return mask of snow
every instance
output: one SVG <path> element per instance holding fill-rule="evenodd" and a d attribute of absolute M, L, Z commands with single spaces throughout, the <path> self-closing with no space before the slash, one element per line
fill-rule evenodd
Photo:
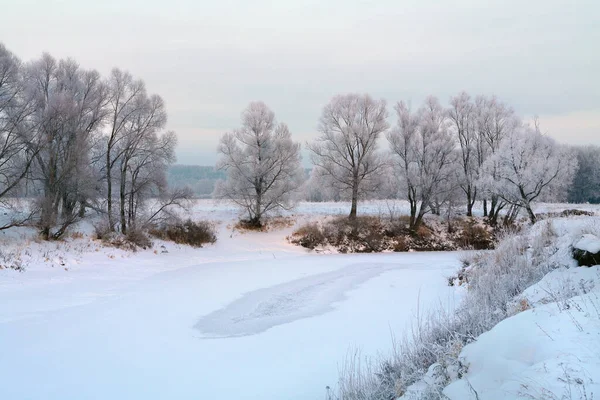
<path fill-rule="evenodd" d="M 585 234 L 572 246 L 577 249 L 589 252 L 595 254 L 600 252 L 600 238 L 592 234 Z"/>
<path fill-rule="evenodd" d="M 501 322 L 490 331 L 481 335 L 473 344 L 466 346 L 461 354 L 470 366 L 466 379 L 457 380 L 443 391 L 451 399 L 463 399 L 470 398 L 473 388 L 482 399 L 490 399 L 563 398 L 567 391 L 572 391 L 573 397 L 565 398 L 585 398 L 581 395 L 586 392 L 588 396 L 600 393 L 600 358 L 600 316 L 598 309 L 600 303 L 597 291 L 570 298 L 569 308 L 563 309 L 556 303 L 541 305 L 518 314 Z M 595 280 L 600 283 L 600 273 Z"/>
<path fill-rule="evenodd" d="M 455 302 L 455 289 L 448 287 L 445 279 L 459 266 L 458 253 L 426 253 L 330 255 L 311 253 L 284 240 L 292 227 L 261 233 L 242 233 L 231 229 L 235 213 L 226 207 L 214 209 L 195 207 L 191 215 L 220 221 L 218 243 L 200 250 L 157 241 L 153 249 L 134 253 L 105 247 L 87 237 L 52 243 L 37 242 L 28 237 L 5 237 L 3 246 L 24 246 L 28 263 L 26 272 L 0 269 L 0 399 L 8 399 L 188 399 L 291 399 L 324 398 L 326 386 L 336 386 L 339 366 L 349 352 L 358 347 L 365 356 L 391 350 L 392 336 L 405 329 L 419 309 Z M 83 225 L 76 229 L 89 234 L 91 227 Z"/>
<path fill-rule="evenodd" d="M 260 233 L 240 232 L 232 227 L 238 212 L 229 205 L 208 200 L 199 201 L 189 212 L 189 217 L 217 222 L 220 240 L 214 245 L 199 249 L 156 241 L 154 248 L 136 253 L 107 247 L 90 238 L 94 229 L 88 222 L 74 228 L 84 236 L 51 243 L 37 241 L 32 230 L 16 229 L 0 233 L 0 251 L 21 253 L 26 272 L 0 268 L 0 399 L 223 399 L 324 399 L 326 386 L 336 387 L 339 366 L 358 349 L 367 357 L 392 351 L 392 336 L 401 337 L 418 312 L 441 305 L 453 309 L 459 302 L 462 288 L 447 287 L 447 277 L 456 272 L 462 253 L 318 254 L 290 244 L 285 239 L 294 229 L 290 226 Z M 469 366 L 467 374 L 447 387 L 444 392 L 452 399 L 474 398 L 473 389 L 481 399 L 530 398 L 560 398 L 570 389 L 572 398 L 583 398 L 582 392 L 599 394 L 600 356 L 600 267 L 575 268 L 567 247 L 585 235 L 596 232 L 600 218 L 581 216 L 551 220 L 560 241 L 556 256 L 565 267 L 556 269 L 522 294 L 531 308 L 505 320 L 462 350 L 461 355 Z M 347 214 L 349 203 L 301 203 L 293 213 L 283 213 L 297 224 L 322 216 Z M 360 204 L 358 213 L 374 215 L 403 214 L 404 202 L 373 201 Z M 574 208 L 598 212 L 598 206 L 540 204 L 536 209 L 551 212 Z M 537 223 L 532 232 L 545 229 Z"/>
<path fill-rule="evenodd" d="M 479 398 L 488 400 L 501 399 L 595 399 L 600 393 L 600 294 L 600 266 L 579 269 L 568 253 L 571 243 L 576 242 L 575 246 L 593 250 L 594 235 L 581 232 L 597 229 L 598 217 L 572 217 L 551 220 L 557 235 L 555 257 L 563 266 L 545 275 L 542 280 L 528 288 L 515 300 L 527 305 L 528 309 L 504 320 L 463 349 L 460 356 L 468 366 L 468 372 L 463 378 L 455 381 L 445 388 L 443 393 L 451 399 Z M 533 234 L 544 227 L 534 225 Z"/>

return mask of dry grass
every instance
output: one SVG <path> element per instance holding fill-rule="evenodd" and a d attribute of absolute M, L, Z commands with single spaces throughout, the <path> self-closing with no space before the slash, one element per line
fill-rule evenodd
<path fill-rule="evenodd" d="M 193 221 L 189 219 L 185 221 L 180 221 L 155 227 L 150 230 L 151 235 L 160 239 L 165 240 L 172 241 L 179 244 L 184 244 L 196 247 L 203 247 L 204 244 L 215 243 L 217 239 L 215 227 L 214 225 L 207 221 Z"/>
<path fill-rule="evenodd" d="M 85 236 L 85 234 L 79 231 L 73 231 L 75 232 L 71 232 L 68 236 L 72 239 L 83 239 Z"/>
<path fill-rule="evenodd" d="M 353 220 L 343 217 L 338 217 L 324 221 L 307 223 L 299 228 L 287 239 L 292 243 L 311 249 L 330 246 L 343 253 L 394 251 L 398 252 L 409 251 L 442 251 L 462 249 L 489 249 L 494 247 L 495 237 L 492 228 L 475 219 L 453 221 L 457 228 L 450 234 L 443 223 L 432 220 L 421 225 L 416 232 L 411 233 L 408 228 L 408 217 L 404 216 L 391 220 L 373 216 L 360 216 Z"/>
<path fill-rule="evenodd" d="M 246 220 L 240 220 L 231 228 L 242 233 L 247 232 L 263 232 L 274 231 L 292 227 L 296 222 L 295 218 L 290 216 L 279 216 L 275 217 L 271 217 L 267 218 L 259 225 Z"/>

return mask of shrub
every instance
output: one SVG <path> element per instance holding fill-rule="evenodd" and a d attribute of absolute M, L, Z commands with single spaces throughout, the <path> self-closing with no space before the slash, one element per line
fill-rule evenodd
<path fill-rule="evenodd" d="M 393 243 L 389 236 L 385 234 L 385 228 L 380 219 L 377 217 L 363 216 L 351 220 L 346 217 L 339 217 L 323 223 L 320 227 L 317 223 L 310 223 L 302 226 L 293 233 L 290 238 L 291 243 L 300 245 L 309 249 L 313 249 L 319 246 L 330 245 L 334 247 L 342 253 L 353 252 L 359 253 L 378 252 L 393 247 Z"/>
<path fill-rule="evenodd" d="M 409 225 L 410 217 L 406 216 L 401 216 L 392 220 L 386 227 L 385 231 L 385 235 L 391 237 L 396 237 L 405 235 L 409 234 Z"/>
<path fill-rule="evenodd" d="M 146 249 L 152 247 L 152 243 L 147 234 L 141 229 L 130 228 L 125 235 L 119 232 L 111 231 L 108 223 L 106 219 L 94 224 L 94 234 L 96 238 L 100 240 L 106 245 L 127 250 L 135 251 L 139 248 Z"/>
<path fill-rule="evenodd" d="M 152 247 L 152 243 L 146 234 L 142 230 L 136 229 L 130 229 L 125 236 L 125 241 L 135 246 L 140 248 L 145 249 Z"/>
<path fill-rule="evenodd" d="M 297 229 L 288 239 L 292 243 L 311 249 L 328 245 L 343 253 L 379 252 L 387 250 L 399 252 L 412 250 L 421 251 L 446 251 L 460 249 L 490 249 L 494 247 L 495 239 L 492 228 L 485 225 L 475 219 L 465 221 L 457 219 L 460 229 L 455 229 L 454 234 L 448 234 L 446 229 L 434 220 L 428 225 L 422 224 L 415 232 L 411 232 L 408 227 L 408 217 L 404 216 L 390 220 L 386 220 L 373 216 L 361 216 L 351 220 L 346 217 L 333 218 L 319 223 L 312 223 L 304 225 Z"/>
<path fill-rule="evenodd" d="M 102 220 L 99 222 L 94 224 L 94 231 L 96 239 L 103 240 L 105 240 L 108 236 L 112 236 L 115 232 L 111 232 L 108 222 L 106 220 Z"/>
<path fill-rule="evenodd" d="M 293 233 L 290 240 L 292 244 L 293 243 L 312 250 L 319 246 L 324 245 L 327 243 L 326 237 L 316 223 L 310 223 L 302 226 Z"/>
<path fill-rule="evenodd" d="M 426 226 L 422 223 L 417 229 L 415 232 L 415 237 L 422 240 L 426 240 L 430 239 L 432 235 L 432 231 Z"/>
<path fill-rule="evenodd" d="M 476 220 L 470 218 L 461 222 L 460 230 L 458 238 L 458 242 L 461 248 L 466 249 L 482 250 L 494 248 L 494 238 L 490 228 L 480 224 L 477 224 Z"/>
<path fill-rule="evenodd" d="M 85 236 L 84 233 L 83 233 L 79 231 L 76 231 L 69 234 L 69 237 L 73 239 L 81 239 Z"/>
<path fill-rule="evenodd" d="M 236 223 L 235 228 L 239 230 L 260 231 L 264 231 L 266 230 L 266 226 L 262 223 L 259 221 L 248 220 L 246 219 L 242 219 Z"/>
<path fill-rule="evenodd" d="M 22 255 L 22 249 L 18 248 L 14 249 L 0 248 L 0 269 L 12 269 L 19 272 L 24 272 L 28 263 L 24 262 Z"/>
<path fill-rule="evenodd" d="M 593 212 L 583 210 L 573 209 L 562 210 L 561 214 L 563 217 L 576 216 L 593 216 L 596 214 Z"/>
<path fill-rule="evenodd" d="M 405 237 L 396 237 L 395 240 L 393 247 L 393 251 L 396 252 L 405 252 L 409 250 L 409 246 L 408 241 Z"/>
<path fill-rule="evenodd" d="M 186 244 L 195 247 L 201 247 L 205 244 L 210 243 L 215 243 L 217 239 L 215 228 L 209 221 L 200 221 L 196 222 L 188 219 L 185 221 L 178 221 L 174 223 L 167 224 L 151 229 L 150 232 L 155 237 L 165 240 L 172 241 L 179 244 Z"/>

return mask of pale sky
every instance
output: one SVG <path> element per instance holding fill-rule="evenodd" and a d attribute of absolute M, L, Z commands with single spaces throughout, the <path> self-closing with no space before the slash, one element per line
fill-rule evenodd
<path fill-rule="evenodd" d="M 600 2 L 596 0 L 509 0 L 499 1 L 463 0 L 452 1 L 408 0 L 357 1 L 353 0 L 212 1 L 174 0 L 0 0 L 0 42 L 26 62 L 46 51 L 58 58 L 73 57 L 85 68 L 95 68 L 105 75 L 116 66 L 145 81 L 149 92 L 161 95 L 166 100 L 169 117 L 168 128 L 178 132 L 178 163 L 214 165 L 219 135 L 238 126 L 240 113 L 251 100 L 262 100 L 275 112 L 279 121 L 286 122 L 295 138 L 303 143 L 315 137 L 320 110 L 336 93 L 363 92 L 387 99 L 391 117 L 393 104 L 402 99 L 418 105 L 429 93 L 438 96 L 445 105 L 450 97 L 463 89 L 472 94 L 495 94 L 527 118 L 539 114 L 543 130 L 562 143 L 600 145 Z"/>

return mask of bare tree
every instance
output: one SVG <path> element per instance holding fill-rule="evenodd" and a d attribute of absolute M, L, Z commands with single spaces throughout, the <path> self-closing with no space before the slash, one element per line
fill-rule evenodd
<path fill-rule="evenodd" d="M 155 95 L 148 97 L 143 93 L 136 97 L 131 106 L 135 111 L 126 123 L 120 141 L 116 147 L 118 155 L 117 161 L 119 166 L 119 211 L 121 232 L 125 234 L 128 228 L 135 220 L 143 194 L 148 192 L 149 187 L 158 184 L 158 190 L 167 185 L 164 181 L 164 171 L 167 165 L 174 160 L 174 147 L 177 141 L 173 133 L 165 134 L 166 142 L 160 141 L 159 134 L 166 124 L 167 118 L 164 102 L 159 96 Z"/>
<path fill-rule="evenodd" d="M 19 59 L 9 51 L 0 42 L 0 203 L 11 213 L 10 218 L 0 225 L 0 230 L 27 223 L 34 216 L 31 207 L 24 207 L 15 202 L 15 197 L 26 194 L 21 189 L 29 173 L 35 156 L 39 150 L 29 118 L 33 111 L 32 102 L 25 89 L 23 73 L 23 67 Z"/>
<path fill-rule="evenodd" d="M 115 149 L 118 145 L 122 150 L 128 146 L 120 146 L 120 142 L 126 137 L 127 130 L 133 122 L 136 117 L 140 106 L 143 106 L 144 102 L 139 100 L 140 97 L 146 97 L 145 84 L 140 80 L 134 80 L 131 75 L 116 68 L 112 70 L 109 80 L 109 122 L 108 137 L 104 143 L 105 147 L 104 155 L 105 159 L 104 169 L 106 182 L 106 210 L 108 217 L 108 224 L 111 231 L 115 230 L 115 223 L 113 213 L 113 179 L 112 172 L 116 163 L 120 161 L 121 153 Z"/>
<path fill-rule="evenodd" d="M 426 213 L 431 212 L 436 198 L 442 198 L 449 195 L 453 188 L 449 183 L 453 177 L 453 167 L 456 161 L 455 143 L 449 132 L 443 108 L 435 97 L 429 97 L 424 104 L 416 113 L 412 113 L 405 102 L 399 102 L 396 107 L 398 118 L 398 125 L 386 135 L 390 143 L 392 152 L 396 159 L 403 187 L 410 205 L 410 230 L 415 231 L 419 228 Z"/>
<path fill-rule="evenodd" d="M 152 134 L 145 138 L 143 145 L 129 162 L 127 184 L 130 189 L 126 192 L 127 224 L 134 229 L 138 228 L 137 220 L 140 213 L 147 213 L 145 204 L 151 196 L 155 196 L 158 204 L 159 214 L 163 211 L 167 212 L 171 206 L 181 206 L 190 196 L 189 191 L 185 190 L 168 191 L 166 173 L 167 167 L 175 161 L 175 155 L 174 151 L 177 141 L 176 135 L 172 132 L 168 132 L 160 136 Z M 154 220 L 152 215 L 144 221 L 144 225 Z M 150 211 L 151 215 L 157 212 Z"/>
<path fill-rule="evenodd" d="M 466 92 L 461 92 L 460 94 L 450 99 L 450 105 L 447 114 L 452 124 L 452 130 L 460 146 L 460 167 L 458 181 L 460 187 L 466 196 L 467 210 L 467 216 L 472 216 L 472 212 L 473 206 L 477 198 L 477 183 L 480 164 L 478 161 L 480 158 L 483 163 L 483 158 L 478 150 L 479 142 L 475 122 L 475 108 L 469 96 Z"/>
<path fill-rule="evenodd" d="M 384 159 L 377 151 L 378 139 L 389 127 L 385 100 L 374 100 L 369 95 L 349 94 L 335 96 L 324 108 L 320 119 L 318 129 L 321 135 L 313 142 L 307 145 L 312 154 L 312 160 L 318 173 L 331 177 L 334 185 L 340 190 L 348 194 L 351 200 L 351 207 L 349 218 L 354 219 L 357 213 L 357 205 L 359 198 L 378 184 L 380 172 L 386 164 Z"/>
<path fill-rule="evenodd" d="M 217 197 L 231 200 L 247 212 L 250 224 L 261 226 L 264 214 L 277 209 L 288 209 L 293 205 L 291 196 L 301 185 L 304 174 L 300 165 L 300 144 L 293 142 L 287 126 L 283 123 L 277 124 L 274 113 L 263 102 L 252 102 L 242 114 L 242 127 L 229 133 L 223 134 L 217 151 L 222 155 L 217 164 L 217 168 L 227 171 L 227 180 L 218 186 L 215 193 Z"/>
<path fill-rule="evenodd" d="M 42 183 L 43 194 L 39 201 L 40 209 L 39 225 L 43 237 L 47 239 L 60 237 L 70 225 L 82 216 L 82 211 L 87 197 L 92 195 L 86 189 L 91 178 L 85 174 L 88 170 L 84 167 L 90 163 L 88 157 L 91 146 L 91 137 L 102 125 L 104 115 L 105 93 L 104 86 L 97 71 L 84 71 L 72 60 L 62 60 L 58 62 L 48 54 L 44 54 L 42 58 L 30 64 L 27 69 L 28 88 L 35 102 L 31 121 L 37 132 L 40 150 L 35 157 L 35 179 Z"/>
<path fill-rule="evenodd" d="M 478 140 L 478 162 L 481 168 L 488 158 L 492 157 L 498 150 L 504 138 L 513 133 L 522 124 L 513 109 L 493 96 L 492 97 L 478 96 L 475 101 L 476 115 L 476 121 Z M 480 192 L 483 199 L 484 211 L 484 215 L 487 216 L 492 226 L 496 224 L 500 211 L 508 205 L 505 201 L 487 188 L 487 183 L 492 182 L 496 179 L 496 174 L 497 168 L 488 162 L 485 173 L 479 174 Z M 488 213 L 488 200 L 490 200 L 490 205 Z"/>
<path fill-rule="evenodd" d="M 528 126 L 522 126 L 510 132 L 504 139 L 498 149 L 490 159 L 484 164 L 484 168 L 494 169 L 494 178 L 491 188 L 493 193 L 507 203 L 512 206 L 512 217 L 516 216 L 519 208 L 524 208 L 532 224 L 536 222 L 536 217 L 531 204 L 544 194 L 566 193 L 566 189 L 571 183 L 577 163 L 572 150 L 564 146 L 559 145 L 551 138 L 541 134 L 536 123 L 535 129 Z"/>

